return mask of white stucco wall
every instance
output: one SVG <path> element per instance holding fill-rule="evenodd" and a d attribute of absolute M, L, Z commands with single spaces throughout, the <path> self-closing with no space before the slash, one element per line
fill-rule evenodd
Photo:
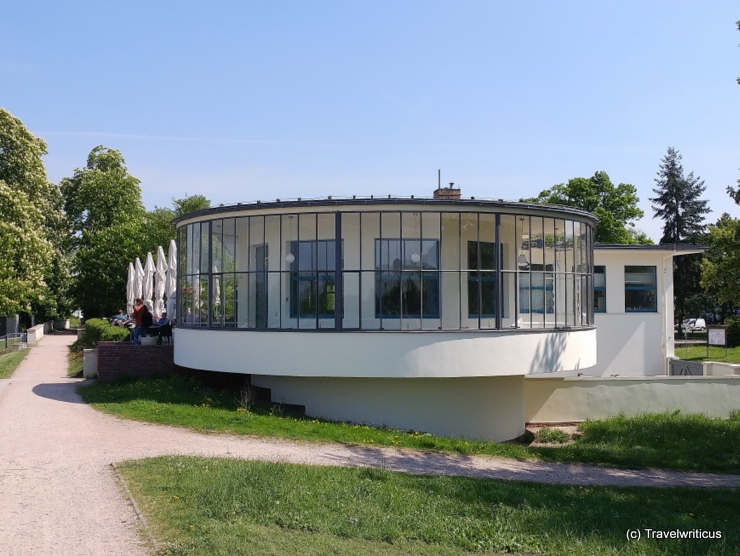
<path fill-rule="evenodd" d="M 586 369 L 596 363 L 596 329 L 566 331 L 430 332 L 285 332 L 181 329 L 175 328 L 174 359 L 177 365 L 198 369 L 249 374 L 320 377 L 384 377 L 388 378 L 509 376 Z"/>
<path fill-rule="evenodd" d="M 667 358 L 674 355 L 673 319 L 673 252 L 669 249 L 664 250 L 646 249 L 598 249 L 594 250 L 594 265 L 606 267 L 606 313 L 595 313 L 595 323 L 597 328 L 598 362 L 587 374 L 594 376 L 646 376 L 666 374 Z M 657 294 L 657 312 L 625 312 L 625 266 L 656 266 Z"/>
<path fill-rule="evenodd" d="M 523 377 L 379 379 L 357 378 L 305 378 L 258 376 L 252 375 L 252 383 L 258 386 L 272 388 L 272 402 L 304 404 L 308 416 L 386 426 L 399 429 L 421 431 L 444 436 L 491 439 L 498 441 L 513 439 L 524 433 L 524 414 Z"/>
<path fill-rule="evenodd" d="M 563 422 L 605 418 L 622 413 L 633 416 L 642 413 L 680 410 L 685 413 L 700 413 L 713 417 L 727 418 L 731 411 L 740 409 L 740 376 L 710 377 L 656 377 L 613 378 L 569 378 L 527 377 L 524 382 L 526 422 Z"/>

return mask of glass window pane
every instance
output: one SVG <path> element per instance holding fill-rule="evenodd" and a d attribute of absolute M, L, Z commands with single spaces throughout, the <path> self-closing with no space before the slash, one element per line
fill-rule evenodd
<path fill-rule="evenodd" d="M 227 272 L 235 272 L 235 233 L 235 219 L 231 218 L 223 219 L 223 270 Z"/>
<path fill-rule="evenodd" d="M 236 219 L 235 250 L 235 256 L 236 262 L 235 266 L 237 271 L 245 271 L 249 270 L 249 249 L 250 245 L 249 230 L 249 217 L 241 217 Z"/>
<path fill-rule="evenodd" d="M 222 272 L 223 256 L 223 221 L 219 219 L 211 222 L 211 248 L 212 252 L 211 256 L 212 260 L 211 269 L 212 272 Z"/>
<path fill-rule="evenodd" d="M 534 216 L 530 218 L 529 246 L 530 252 L 530 269 L 534 271 L 540 270 L 538 271 L 544 270 L 544 243 L 545 245 L 544 231 L 542 218 Z"/>
<path fill-rule="evenodd" d="M 342 239 L 345 259 L 343 263 L 343 268 L 350 270 L 357 270 L 361 269 L 360 219 L 360 213 L 344 213 L 342 216 Z M 372 245 L 371 243 L 365 245 Z"/>
<path fill-rule="evenodd" d="M 222 288 L 223 292 L 223 326 L 232 328 L 236 326 L 235 309 L 236 281 L 233 274 L 229 273 L 224 275 Z"/>
<path fill-rule="evenodd" d="M 555 220 L 551 218 L 545 218 L 543 221 L 543 235 L 545 264 L 545 270 L 550 271 L 555 271 Z"/>
<path fill-rule="evenodd" d="M 503 260 L 502 269 L 507 270 L 515 270 L 517 267 L 517 258 L 519 254 L 516 243 L 515 217 L 512 215 L 501 215 L 501 225 L 500 230 L 503 255 Z"/>
<path fill-rule="evenodd" d="M 359 272 L 344 272 L 342 285 L 344 294 L 343 299 L 343 306 L 344 312 L 342 326 L 345 329 L 356 329 L 360 327 L 360 276 Z"/>
<path fill-rule="evenodd" d="M 625 310 L 628 312 L 657 312 L 657 275 L 655 266 L 625 266 Z"/>
<path fill-rule="evenodd" d="M 443 270 L 460 270 L 461 261 L 460 260 L 460 215 L 457 213 L 441 213 L 442 230 L 441 247 L 441 262 Z"/>
<path fill-rule="evenodd" d="M 210 271 L 209 261 L 209 222 L 202 222 L 200 226 L 200 272 L 206 274 Z"/>
<path fill-rule="evenodd" d="M 373 270 L 377 267 L 379 263 L 376 259 L 377 254 L 374 246 L 376 239 L 380 237 L 380 215 L 377 213 L 361 213 L 361 268 L 364 270 Z M 363 288 L 367 286 L 363 280 Z"/>

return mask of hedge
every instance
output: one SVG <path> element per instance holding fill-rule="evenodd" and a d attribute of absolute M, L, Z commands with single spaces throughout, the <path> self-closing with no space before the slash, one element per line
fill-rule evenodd
<path fill-rule="evenodd" d="M 76 351 L 84 349 L 96 348 L 99 341 L 109 341 L 122 342 L 130 340 L 130 333 L 129 329 L 111 325 L 104 319 L 90 319 L 85 321 L 85 329 L 82 337 L 73 344 L 71 350 Z"/>

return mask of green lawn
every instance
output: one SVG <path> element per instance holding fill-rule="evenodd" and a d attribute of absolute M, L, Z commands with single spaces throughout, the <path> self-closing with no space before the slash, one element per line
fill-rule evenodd
<path fill-rule="evenodd" d="M 707 355 L 707 345 L 689 345 L 688 347 L 684 346 L 675 346 L 675 356 L 681 359 L 691 361 L 702 361 L 706 360 L 722 362 L 736 363 L 740 363 L 740 346 L 727 349 L 727 356 L 723 347 L 709 346 L 709 355 Z"/>
<path fill-rule="evenodd" d="M 10 378 L 17 367 L 27 354 L 29 350 L 27 349 L 21 349 L 16 351 L 12 351 L 6 354 L 0 355 L 0 379 Z"/>
<path fill-rule="evenodd" d="M 220 459 L 185 458 L 177 456 L 127 462 L 119 467 L 160 544 L 160 554 L 203 555 L 421 554 L 425 555 L 506 554 L 595 555 L 740 555 L 740 497 L 736 490 L 581 487 L 453 477 L 412 476 L 375 468 L 334 468 Z M 722 539 L 647 539 L 645 530 L 721 532 Z M 641 541 L 627 541 L 627 531 L 641 530 Z"/>
<path fill-rule="evenodd" d="M 278 408 L 243 407 L 232 392 L 204 388 L 196 380 L 173 377 L 106 384 L 96 383 L 78 389 L 84 400 L 100 410 L 122 417 L 207 431 L 216 431 L 314 441 L 376 446 L 392 446 L 464 454 L 483 454 L 508 457 L 638 468 L 651 467 L 682 470 L 727 473 L 740 473 L 740 412 L 730 420 L 713 419 L 695 415 L 671 414 L 651 414 L 633 418 L 617 417 L 601 421 L 589 421 L 581 425 L 581 433 L 575 443 L 551 448 L 440 437 L 419 431 L 405 431 L 281 414 Z"/>

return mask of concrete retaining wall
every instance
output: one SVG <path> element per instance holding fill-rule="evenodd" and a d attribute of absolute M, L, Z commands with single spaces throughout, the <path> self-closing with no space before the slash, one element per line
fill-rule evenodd
<path fill-rule="evenodd" d="M 727 418 L 732 410 L 740 410 L 740 376 L 699 376 L 693 377 L 680 376 L 598 378 L 585 377 L 577 378 L 554 378 L 526 377 L 524 385 L 526 422 L 552 423 L 604 418 L 623 413 L 627 415 L 637 415 L 641 413 L 680 410 L 686 413 L 700 413 L 712 417 Z"/>
<path fill-rule="evenodd" d="M 53 322 L 49 321 L 32 327 L 27 330 L 27 343 L 29 347 L 35 346 L 38 342 L 44 335 L 52 332 L 53 328 Z"/>

